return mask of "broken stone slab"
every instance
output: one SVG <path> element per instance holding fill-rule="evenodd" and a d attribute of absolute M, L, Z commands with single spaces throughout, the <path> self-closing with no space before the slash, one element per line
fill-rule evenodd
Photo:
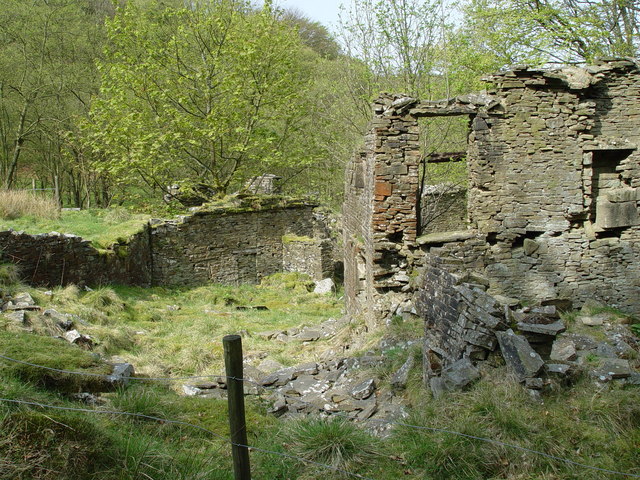
<path fill-rule="evenodd" d="M 293 373 L 296 377 L 300 375 L 317 375 L 319 370 L 318 364 L 314 362 L 309 362 L 304 364 L 303 364 L 292 367 L 295 371 Z"/>
<path fill-rule="evenodd" d="M 606 322 L 610 321 L 609 315 L 605 313 L 600 314 L 587 316 L 588 315 L 578 317 L 578 321 L 584 325 L 589 326 L 602 326 Z"/>
<path fill-rule="evenodd" d="M 406 387 L 411 369 L 414 367 L 415 361 L 414 357 L 410 355 L 405 362 L 393 375 L 390 380 L 391 387 L 396 390 L 400 390 L 406 388 Z"/>
<path fill-rule="evenodd" d="M 321 337 L 322 333 L 321 331 L 313 329 L 304 329 L 299 333 L 291 338 L 304 342 L 310 342 L 317 341 Z"/>
<path fill-rule="evenodd" d="M 565 364 L 559 364 L 549 363 L 544 366 L 548 374 L 555 374 L 560 376 L 564 376 L 569 375 L 572 370 L 572 366 Z"/>
<path fill-rule="evenodd" d="M 17 294 L 13 296 L 12 300 L 14 304 L 19 305 L 25 306 L 26 307 L 31 306 L 35 306 L 36 304 L 34 300 L 30 294 L 26 292 L 22 292 Z"/>
<path fill-rule="evenodd" d="M 554 322 L 546 324 L 540 323 L 518 322 L 517 326 L 520 331 L 545 335 L 552 336 L 556 336 L 560 333 L 566 331 L 566 326 L 562 320 L 558 320 Z"/>
<path fill-rule="evenodd" d="M 360 368 L 365 367 L 375 366 L 379 365 L 384 362 L 384 358 L 381 356 L 365 355 L 361 357 L 355 357 L 349 358 L 344 361 L 344 365 L 346 369 Z"/>
<path fill-rule="evenodd" d="M 636 372 L 632 372 L 630 376 L 626 379 L 626 383 L 629 385 L 640 386 L 640 373 Z"/>
<path fill-rule="evenodd" d="M 293 367 L 289 367 L 277 371 L 263 378 L 259 383 L 263 386 L 269 386 L 280 387 L 285 385 L 296 377 L 294 375 L 295 370 Z"/>
<path fill-rule="evenodd" d="M 444 368 L 441 373 L 440 377 L 435 377 L 430 379 L 430 386 L 434 396 L 437 398 L 446 392 L 463 389 L 463 388 L 480 378 L 480 372 L 472 363 L 469 358 L 463 358 Z"/>
<path fill-rule="evenodd" d="M 28 324 L 26 313 L 24 310 L 18 310 L 14 311 L 10 311 L 9 313 L 5 313 L 5 317 L 11 321 L 24 325 Z"/>
<path fill-rule="evenodd" d="M 29 305 L 22 302 L 16 303 L 9 301 L 3 305 L 2 309 L 5 311 L 19 311 L 23 310 L 28 311 L 36 311 L 40 310 L 40 307 L 36 305 Z"/>
<path fill-rule="evenodd" d="M 439 244 L 464 241 L 472 238 L 477 235 L 471 230 L 462 230 L 460 231 L 438 232 L 418 237 L 416 241 L 419 245 L 426 245 Z"/>
<path fill-rule="evenodd" d="M 324 295 L 332 293 L 335 291 L 335 285 L 334 281 L 330 278 L 325 278 L 325 279 L 315 282 L 314 293 Z"/>
<path fill-rule="evenodd" d="M 621 359 L 606 359 L 600 367 L 591 373 L 601 381 L 608 381 L 612 379 L 619 379 L 631 376 L 632 372 L 629 361 Z"/>
<path fill-rule="evenodd" d="M 607 307 L 603 303 L 589 297 L 584 303 L 581 308 L 580 312 L 585 315 L 589 315 L 594 311 Z"/>
<path fill-rule="evenodd" d="M 525 387 L 529 389 L 536 390 L 542 390 L 544 386 L 544 383 L 542 379 L 537 377 L 535 378 L 529 378 L 525 379 Z"/>
<path fill-rule="evenodd" d="M 516 374 L 520 381 L 523 381 L 527 378 L 535 378 L 545 363 L 540 356 L 523 336 L 517 335 L 510 329 L 505 332 L 495 332 L 503 356 L 505 361 L 512 371 Z"/>
<path fill-rule="evenodd" d="M 310 375 L 302 375 L 293 380 L 283 387 L 282 393 L 289 395 L 296 395 L 303 396 L 312 393 L 323 393 L 330 387 L 329 382 L 325 381 L 321 381 Z"/>
<path fill-rule="evenodd" d="M 135 370 L 132 364 L 124 362 L 126 363 L 118 363 L 114 364 L 111 374 L 107 377 L 107 381 L 115 385 L 125 386 L 129 383 L 129 378 L 135 375 Z"/>
<path fill-rule="evenodd" d="M 73 329 L 64 333 L 63 337 L 70 343 L 75 344 L 83 348 L 88 349 L 92 348 L 94 344 L 93 339 L 89 336 L 82 334 L 80 334 L 77 330 Z"/>
<path fill-rule="evenodd" d="M 72 329 L 74 324 L 72 318 L 65 314 L 62 314 L 53 309 L 46 309 L 43 313 L 43 315 L 54 320 L 59 327 L 63 330 L 68 331 Z"/>
<path fill-rule="evenodd" d="M 494 295 L 495 300 L 501 305 L 509 307 L 517 307 L 521 302 L 519 299 L 502 295 Z"/>
<path fill-rule="evenodd" d="M 350 393 L 355 399 L 360 400 L 364 400 L 368 398 L 375 392 L 376 388 L 376 383 L 374 379 L 367 379 L 354 387 Z"/>
<path fill-rule="evenodd" d="M 286 400 L 283 395 L 278 394 L 272 406 L 272 407 L 267 411 L 277 417 L 279 417 L 286 413 L 288 409 Z"/>
<path fill-rule="evenodd" d="M 571 361 L 576 359 L 577 355 L 575 343 L 571 339 L 562 337 L 564 338 L 559 338 L 554 341 L 551 352 L 550 357 L 551 360 L 560 361 Z"/>
<path fill-rule="evenodd" d="M 256 335 L 263 338 L 267 340 L 275 339 L 278 335 L 285 334 L 285 332 L 280 330 L 270 330 L 272 331 L 268 331 L 258 332 Z"/>
<path fill-rule="evenodd" d="M 285 367 L 281 363 L 269 358 L 266 358 L 259 364 L 257 368 L 262 371 L 269 373 L 272 373 L 279 370 L 283 369 Z"/>
<path fill-rule="evenodd" d="M 618 356 L 615 348 L 607 343 L 602 342 L 597 345 L 596 352 L 599 357 L 606 358 L 618 358 Z"/>

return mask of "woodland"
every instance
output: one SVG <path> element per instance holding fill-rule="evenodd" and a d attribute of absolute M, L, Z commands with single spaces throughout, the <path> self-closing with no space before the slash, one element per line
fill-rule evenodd
<path fill-rule="evenodd" d="M 270 1 L 259 7 L 243 0 L 0 0 L 0 181 L 4 189 L 38 189 L 56 193 L 62 206 L 84 208 L 120 205 L 140 209 L 160 207 L 167 185 L 178 184 L 187 189 L 203 183 L 219 196 L 239 190 L 252 176 L 269 173 L 281 176 L 284 192 L 309 194 L 335 206 L 341 202 L 343 166 L 362 137 L 370 114 L 370 102 L 384 90 L 434 100 L 483 89 L 482 75 L 516 64 L 584 63 L 603 56 L 635 56 L 638 50 L 638 0 L 464 0 L 456 4 L 446 0 L 353 0 L 344 4 L 338 25 L 333 32 L 297 11 L 285 10 Z M 427 150 L 452 148 L 455 128 L 434 127 Z"/>

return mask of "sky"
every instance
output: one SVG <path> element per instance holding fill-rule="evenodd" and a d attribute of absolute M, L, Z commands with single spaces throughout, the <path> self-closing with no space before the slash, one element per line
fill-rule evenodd
<path fill-rule="evenodd" d="M 318 21 L 330 29 L 330 30 L 337 25 L 340 4 L 348 5 L 348 0 L 277 0 L 273 1 L 279 6 L 286 8 L 295 8 L 299 10 L 309 18 L 314 21 Z"/>

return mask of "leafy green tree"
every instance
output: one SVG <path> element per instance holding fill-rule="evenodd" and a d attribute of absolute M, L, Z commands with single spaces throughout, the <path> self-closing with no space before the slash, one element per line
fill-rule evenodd
<path fill-rule="evenodd" d="M 64 132 L 72 128 L 77 118 L 87 112 L 90 96 L 97 88 L 97 72 L 93 63 L 100 47 L 102 18 L 110 12 L 103 0 L 49 0 L 45 2 L 26 2 L 18 0 L 0 0 L 0 178 L 5 189 L 20 186 L 21 177 L 39 178 L 44 186 L 53 187 L 55 177 L 61 181 L 65 171 L 63 154 Z"/>
<path fill-rule="evenodd" d="M 636 0 L 600 0 L 590 1 L 566 0 L 472 0 L 466 7 L 468 25 L 487 25 L 490 29 L 483 29 L 482 41 L 499 51 L 506 46 L 510 49 L 509 56 L 516 61 L 522 58 L 540 62 L 587 62 L 601 56 L 637 56 L 640 43 L 639 15 L 640 11 L 640 2 Z"/>
<path fill-rule="evenodd" d="M 309 160 L 289 150 L 292 140 L 298 132 L 298 122 L 307 113 L 302 94 L 308 81 L 308 73 L 303 67 L 301 42 L 288 26 L 278 20 L 268 3 L 262 11 L 252 10 L 248 3 L 240 0 L 213 0 L 204 2 L 192 2 L 189 8 L 162 7 L 157 4 L 144 8 L 131 4 L 121 8 L 108 26 L 109 41 L 104 60 L 100 64 L 103 80 L 100 96 L 93 104 L 89 122 L 85 126 L 85 137 L 96 159 L 100 159 L 96 166 L 121 183 L 142 185 L 149 190 L 180 180 L 210 183 L 221 195 L 250 176 L 274 168 L 305 163 Z"/>

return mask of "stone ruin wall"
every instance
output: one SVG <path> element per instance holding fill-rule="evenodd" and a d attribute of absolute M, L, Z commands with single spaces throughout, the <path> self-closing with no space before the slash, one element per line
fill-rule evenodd
<path fill-rule="evenodd" d="M 71 284 L 86 285 L 99 285 L 111 283 L 142 285 L 151 285 L 151 255 L 148 228 L 136 235 L 127 244 L 115 244 L 110 250 L 101 250 L 92 246 L 90 242 L 78 236 L 53 232 L 45 234 L 32 235 L 15 231 L 0 231 L 0 250 L 3 260 L 18 265 L 21 278 L 29 284 L 48 287 Z"/>
<path fill-rule="evenodd" d="M 640 313 L 640 232 L 638 212 L 640 177 L 640 70 L 634 60 L 610 60 L 591 67 L 550 70 L 517 69 L 488 77 L 495 89 L 485 94 L 465 96 L 439 102 L 428 102 L 400 96 L 384 95 L 374 103 L 374 116 L 364 146 L 347 169 L 344 242 L 346 247 L 345 278 L 348 313 L 363 315 L 371 326 L 405 308 L 426 318 L 429 345 L 441 347 L 439 353 L 448 362 L 495 347 L 494 328 L 480 320 L 488 315 L 499 318 L 496 298 L 508 303 L 506 296 L 538 303 L 568 300 L 578 307 L 590 297 L 632 313 Z M 415 187 L 418 181 L 417 164 L 420 154 L 418 117 L 466 114 L 471 120 L 468 141 L 468 227 L 457 231 L 421 233 L 415 221 Z"/>
<path fill-rule="evenodd" d="M 176 220 L 157 222 L 148 225 L 126 243 L 118 244 L 107 250 L 98 250 L 85 240 L 73 235 L 55 233 L 35 235 L 12 231 L 0 232 L 0 248 L 4 260 L 17 264 L 22 278 L 30 284 L 44 286 L 75 284 L 96 286 L 113 283 L 144 286 L 155 285 L 191 285 L 215 282 L 225 284 L 258 283 L 264 276 L 283 271 L 296 271 L 310 274 L 316 281 L 333 275 L 334 242 L 330 239 L 322 215 L 315 214 L 313 204 L 292 207 L 268 208 L 257 211 L 222 210 L 210 212 L 202 211 Z"/>
<path fill-rule="evenodd" d="M 234 284 L 257 283 L 266 276 L 284 271 L 283 260 L 289 249 L 285 248 L 286 236 L 303 238 L 310 238 L 308 242 L 291 242 L 296 244 L 299 263 L 288 253 L 286 262 L 288 271 L 298 271 L 299 266 L 307 273 L 316 273 L 315 279 L 323 274 L 323 246 L 319 220 L 314 217 L 313 205 L 294 208 L 280 208 L 251 212 L 234 213 L 233 211 L 199 212 L 177 222 L 166 222 L 151 229 L 154 284 L 169 285 L 182 285 L 212 283 Z M 315 265 L 313 259 L 320 261 L 320 266 Z"/>

